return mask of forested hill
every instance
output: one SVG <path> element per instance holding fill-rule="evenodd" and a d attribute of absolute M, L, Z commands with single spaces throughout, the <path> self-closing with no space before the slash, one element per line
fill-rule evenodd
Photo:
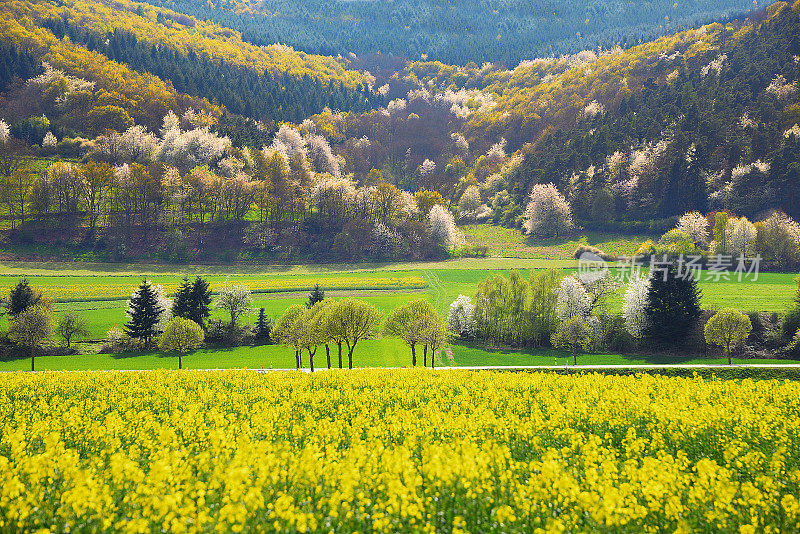
<path fill-rule="evenodd" d="M 371 79 L 350 68 L 347 60 L 303 53 L 282 45 L 260 47 L 244 41 L 238 32 L 179 13 L 125 0 L 112 3 L 90 0 L 31 0 L 0 3 L 0 37 L 5 44 L 33 51 L 38 59 L 45 59 L 56 67 L 70 69 L 53 50 L 52 46 L 73 50 L 76 46 L 129 67 L 137 72 L 150 74 L 170 82 L 174 90 L 221 103 L 230 112 L 259 120 L 290 121 L 297 122 L 327 106 L 336 109 L 362 111 L 382 102 L 382 98 L 370 89 Z M 75 71 L 70 74 L 82 77 L 84 73 Z"/>
<path fill-rule="evenodd" d="M 225 0 L 217 2 L 202 2 L 195 0 L 148 0 L 152 4 L 160 5 L 241 31 L 245 39 L 255 44 L 264 45 L 281 42 L 307 52 L 331 55 L 354 53 L 358 55 L 380 52 L 416 59 L 422 56 L 454 64 L 498 62 L 513 66 L 525 59 L 574 53 L 584 49 L 607 48 L 618 44 L 627 47 L 679 30 L 740 15 L 763 6 L 763 0 L 602 0 L 462 0 L 455 2 L 447 0 L 331 0 Z"/>

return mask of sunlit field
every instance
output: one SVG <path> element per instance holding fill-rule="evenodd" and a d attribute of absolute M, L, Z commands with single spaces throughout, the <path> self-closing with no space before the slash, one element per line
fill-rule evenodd
<path fill-rule="evenodd" d="M 482 269 L 478 259 L 467 265 L 443 263 L 436 268 L 415 268 L 403 265 L 372 270 L 339 271 L 331 270 L 311 271 L 312 266 L 304 266 L 298 273 L 266 272 L 243 274 L 213 274 L 207 275 L 215 291 L 227 282 L 248 284 L 254 291 L 253 312 L 243 320 L 253 325 L 259 308 L 263 307 L 267 315 L 276 319 L 292 304 L 304 303 L 311 288 L 318 282 L 332 299 L 352 296 L 369 302 L 385 313 L 415 298 L 427 297 L 442 315 L 446 316 L 450 304 L 459 294 L 474 295 L 478 282 L 495 273 L 508 274 L 509 269 L 499 269 L 495 259 L 486 259 Z M 156 352 L 109 354 L 94 354 L 109 328 L 122 326 L 126 320 L 124 311 L 126 299 L 141 280 L 141 275 L 106 272 L 74 274 L 58 269 L 45 270 L 40 268 L 28 280 L 56 302 L 57 314 L 74 311 L 87 320 L 90 333 L 87 343 L 78 343 L 77 348 L 84 355 L 44 356 L 37 358 L 37 368 L 42 370 L 103 369 L 154 369 L 175 367 L 174 357 Z M 793 273 L 761 273 L 757 280 L 701 282 L 703 308 L 733 307 L 746 311 L 784 312 L 792 301 L 796 287 Z M 225 348 L 206 348 L 195 351 L 183 360 L 188 368 L 294 368 L 294 354 L 290 348 L 277 345 Z M 452 359 L 442 352 L 437 356 L 436 365 L 474 366 L 487 365 L 553 365 L 560 357 L 564 363 L 568 354 L 553 350 L 530 349 L 520 351 L 455 343 L 451 347 Z M 354 367 L 397 367 L 410 365 L 410 350 L 400 341 L 392 337 L 366 341 L 355 350 Z M 585 364 L 721 363 L 722 359 L 692 355 L 669 359 L 646 355 L 585 354 L 578 359 Z M 146 276 L 171 291 L 183 278 L 172 266 L 168 272 L 155 272 Z M 18 272 L 7 268 L 0 280 L 3 295 L 21 278 L 22 268 Z M 29 370 L 30 362 L 24 359 L 0 360 L 0 370 Z M 607 303 L 611 311 L 620 312 L 623 289 Z M 323 347 L 314 362 L 317 367 L 327 366 Z M 203 266 L 186 266 L 186 272 L 203 273 Z M 525 260 L 507 260 L 519 262 L 524 277 L 528 276 Z M 222 310 L 214 310 L 212 316 L 222 318 Z M 0 328 L 6 328 L 6 318 L 1 318 Z M 307 356 L 302 365 L 308 366 Z"/>
<path fill-rule="evenodd" d="M 367 370 L 316 374 L 231 372 L 56 373 L 0 376 L 0 530 L 33 532 L 41 528 L 128 531 L 214 532 L 246 529 L 282 532 L 542 532 L 565 531 L 739 532 L 796 531 L 800 516 L 800 383 L 792 381 L 722 381 L 658 377 L 560 376 L 549 374 Z"/>

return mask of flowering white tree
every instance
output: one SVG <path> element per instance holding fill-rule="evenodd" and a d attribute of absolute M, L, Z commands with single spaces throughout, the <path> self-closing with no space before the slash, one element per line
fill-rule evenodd
<path fill-rule="evenodd" d="M 429 159 L 425 159 L 420 166 L 419 171 L 421 176 L 425 177 L 433 174 L 436 169 L 436 163 Z"/>
<path fill-rule="evenodd" d="M 469 144 L 465 137 L 459 133 L 452 133 L 451 136 L 456 152 L 462 155 L 468 154 L 469 150 Z"/>
<path fill-rule="evenodd" d="M 0 144 L 5 144 L 10 138 L 10 129 L 8 125 L 4 120 L 0 120 Z"/>
<path fill-rule="evenodd" d="M 152 163 L 156 159 L 159 149 L 159 140 L 155 135 L 147 131 L 146 127 L 139 125 L 131 127 L 122 134 L 121 141 L 121 150 L 127 160 L 144 164 Z"/>
<path fill-rule="evenodd" d="M 406 108 L 407 104 L 406 99 L 399 98 L 389 102 L 387 106 L 387 111 L 391 114 L 395 114 L 403 112 Z"/>
<path fill-rule="evenodd" d="M 524 216 L 523 228 L 528 234 L 540 237 L 558 236 L 570 230 L 573 226 L 571 212 L 569 204 L 553 183 L 548 184 L 538 184 L 534 186 Z"/>
<path fill-rule="evenodd" d="M 162 333 L 167 324 L 172 318 L 173 299 L 168 298 L 161 284 L 155 286 L 155 291 L 158 305 L 164 310 L 159 319 L 157 329 L 159 333 Z"/>
<path fill-rule="evenodd" d="M 557 291 L 556 309 L 558 317 L 563 321 L 575 316 L 584 318 L 590 313 L 590 297 L 583 283 L 576 276 L 567 276 L 563 278 Z"/>
<path fill-rule="evenodd" d="M 325 173 L 316 176 L 316 180 L 311 191 L 311 201 L 319 209 L 320 213 L 327 217 L 344 218 L 353 207 L 357 196 L 355 184 L 349 177 L 343 177 L 337 178 Z"/>
<path fill-rule="evenodd" d="M 398 233 L 382 222 L 376 222 L 373 228 L 372 236 L 374 241 L 374 246 L 376 251 L 381 257 L 390 258 L 397 256 L 403 248 L 403 239 Z"/>
<path fill-rule="evenodd" d="M 282 124 L 279 128 L 276 134 L 271 148 L 284 154 L 287 160 L 295 154 L 299 152 L 305 154 L 305 142 L 298 130 L 286 124 Z"/>
<path fill-rule="evenodd" d="M 647 296 L 651 282 L 647 276 L 630 277 L 623 303 L 623 315 L 628 332 L 633 336 L 638 338 L 642 336 L 647 326 L 647 317 L 645 312 L 647 301 Z"/>
<path fill-rule="evenodd" d="M 797 85 L 793 82 L 788 82 L 784 76 L 779 74 L 772 80 L 770 84 L 765 90 L 766 92 L 775 96 L 780 100 L 785 99 L 793 95 L 797 92 Z"/>
<path fill-rule="evenodd" d="M 686 234 L 692 241 L 705 245 L 709 243 L 709 237 L 708 220 L 703 215 L 696 211 L 684 214 L 680 217 L 676 229 Z"/>
<path fill-rule="evenodd" d="M 323 137 L 319 135 L 313 135 L 308 139 L 307 146 L 307 155 L 308 159 L 319 173 L 329 173 L 336 178 L 340 175 L 340 168 L 338 160 L 333 154 L 330 146 L 327 140 Z"/>
<path fill-rule="evenodd" d="M 451 303 L 448 315 L 448 324 L 450 331 L 463 337 L 469 337 L 475 334 L 476 322 L 474 316 L 474 306 L 470 298 L 464 295 L 460 295 Z"/>
<path fill-rule="evenodd" d="M 506 156 L 505 148 L 507 143 L 505 139 L 502 139 L 497 143 L 491 146 L 486 155 L 487 163 L 491 165 L 501 163 L 505 160 Z"/>
<path fill-rule="evenodd" d="M 55 147 L 57 143 L 57 139 L 54 134 L 49 130 L 44 137 L 42 143 L 42 147 L 46 147 L 50 148 Z"/>
<path fill-rule="evenodd" d="M 429 227 L 434 242 L 439 245 L 449 248 L 456 246 L 460 240 L 460 233 L 456 225 L 453 215 L 439 204 L 434 205 L 429 214 Z"/>
<path fill-rule="evenodd" d="M 233 156 L 229 156 L 219 161 L 217 168 L 220 175 L 226 178 L 233 178 L 243 171 L 245 166 L 244 162 Z"/>
<path fill-rule="evenodd" d="M 229 326 L 232 330 L 235 328 L 237 320 L 245 314 L 249 312 L 252 304 L 251 289 L 247 286 L 242 284 L 234 286 L 226 283 L 224 287 L 220 290 L 219 294 L 214 304 L 214 307 L 228 312 L 230 316 L 230 321 Z"/>
<path fill-rule="evenodd" d="M 162 138 L 166 138 L 170 133 L 176 131 L 180 132 L 180 119 L 175 113 L 170 110 L 164 117 L 162 122 L 161 135 Z"/>
<path fill-rule="evenodd" d="M 189 169 L 208 163 L 208 161 L 223 154 L 226 148 L 232 146 L 229 137 L 220 137 L 205 128 L 200 128 L 184 132 L 180 130 L 180 122 L 177 116 L 170 112 L 165 116 L 162 131 L 162 141 L 159 153 L 159 159 L 167 163 L 180 168 Z"/>
<path fill-rule="evenodd" d="M 419 206 L 413 194 L 406 191 L 401 191 L 400 196 L 399 209 L 397 213 L 397 217 L 402 220 L 412 220 L 418 218 L 421 214 Z"/>
<path fill-rule="evenodd" d="M 475 185 L 470 185 L 464 192 L 459 202 L 459 208 L 460 216 L 472 216 L 477 211 L 481 204 L 480 192 L 478 187 Z"/>
<path fill-rule="evenodd" d="M 729 219 L 726 230 L 728 243 L 730 248 L 730 252 L 736 256 L 741 255 L 749 257 L 755 254 L 755 246 L 757 230 L 754 224 L 749 221 L 745 216 L 737 220 L 735 219 Z"/>
<path fill-rule="evenodd" d="M 586 118 L 592 118 L 599 115 L 605 115 L 606 109 L 604 105 L 596 100 L 593 100 L 583 109 L 582 116 Z"/>

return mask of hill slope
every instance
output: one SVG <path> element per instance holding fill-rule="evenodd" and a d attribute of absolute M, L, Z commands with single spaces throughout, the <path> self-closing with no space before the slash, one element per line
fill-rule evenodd
<path fill-rule="evenodd" d="M 378 51 L 416 59 L 423 55 L 442 61 L 459 64 L 488 61 L 516 65 L 520 60 L 543 56 L 558 55 L 617 44 L 628 46 L 678 30 L 745 13 L 754 7 L 752 0 L 696 0 L 692 1 L 652 0 L 633 2 L 622 0 L 538 0 L 534 2 L 519 0 L 492 1 L 466 0 L 455 2 L 440 0 L 349 1 L 285 0 L 236 0 L 229 2 L 198 2 L 194 0 L 149 0 L 151 4 L 161 5 L 204 19 L 213 20 L 242 32 L 246 39 L 257 44 L 286 43 L 305 51 L 332 55 L 354 53 L 362 55 Z"/>

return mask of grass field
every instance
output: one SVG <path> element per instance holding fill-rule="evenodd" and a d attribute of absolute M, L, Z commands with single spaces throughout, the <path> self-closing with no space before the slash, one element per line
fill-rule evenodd
<path fill-rule="evenodd" d="M 488 246 L 490 256 L 510 258 L 531 258 L 557 260 L 565 260 L 573 258 L 573 253 L 580 244 L 586 244 L 594 246 L 609 254 L 616 256 L 632 256 L 642 243 L 653 236 L 637 236 L 613 234 L 597 232 L 584 232 L 564 238 L 537 239 L 522 235 L 519 229 L 507 228 L 484 224 L 474 224 L 461 227 L 467 239 L 471 244 Z"/>
<path fill-rule="evenodd" d="M 185 269 L 190 273 L 207 273 L 215 290 L 224 282 L 245 283 L 262 292 L 254 295 L 253 313 L 244 320 L 252 324 L 260 307 L 275 319 L 290 305 L 305 302 L 308 290 L 319 281 L 330 299 L 352 296 L 369 301 L 385 313 L 414 298 L 427 297 L 442 314 L 446 314 L 450 304 L 459 294 L 473 295 L 479 281 L 494 273 L 507 274 L 510 267 L 520 267 L 525 277 L 534 268 L 541 268 L 540 260 L 507 259 L 504 270 L 501 257 L 417 265 L 374 266 L 373 271 L 357 265 L 355 269 L 337 271 L 331 266 L 311 266 L 255 271 L 244 274 L 227 274 L 220 268 L 196 266 Z M 121 265 L 114 271 L 102 270 L 100 265 L 82 265 L 70 271 L 68 263 L 51 269 L 40 265 L 0 265 L 0 286 L 3 294 L 25 273 L 31 282 L 56 298 L 57 312 L 75 311 L 87 320 L 93 341 L 102 339 L 110 327 L 123 325 L 125 300 L 144 274 L 169 289 L 174 288 L 183 276 L 176 266 L 148 270 L 147 266 Z M 700 282 L 704 308 L 733 307 L 748 311 L 784 312 L 792 301 L 796 287 L 793 273 L 761 273 L 757 281 Z M 188 368 L 285 368 L 294 366 L 293 351 L 277 346 L 198 350 L 184 359 Z M 84 355 L 39 357 L 37 369 L 139 369 L 173 367 L 175 358 L 155 353 L 114 355 L 96 354 L 96 344 L 78 344 Z M 567 354 L 549 350 L 509 351 L 455 344 L 452 348 L 455 365 L 552 365 L 557 357 L 564 365 Z M 356 349 L 354 365 L 362 367 L 405 366 L 410 364 L 409 349 L 395 338 L 366 341 Z M 580 364 L 722 363 L 723 359 L 710 359 L 688 354 L 685 358 L 597 354 L 580 356 Z M 28 360 L 0 361 L 0 370 L 28 369 Z M 607 303 L 612 312 L 621 310 L 622 295 L 622 290 Z M 324 346 L 314 362 L 318 366 L 324 365 Z M 7 327 L 5 318 L 0 320 L 0 329 Z M 451 363 L 440 356 L 439 365 Z M 213 316 L 223 317 L 216 309 Z"/>

